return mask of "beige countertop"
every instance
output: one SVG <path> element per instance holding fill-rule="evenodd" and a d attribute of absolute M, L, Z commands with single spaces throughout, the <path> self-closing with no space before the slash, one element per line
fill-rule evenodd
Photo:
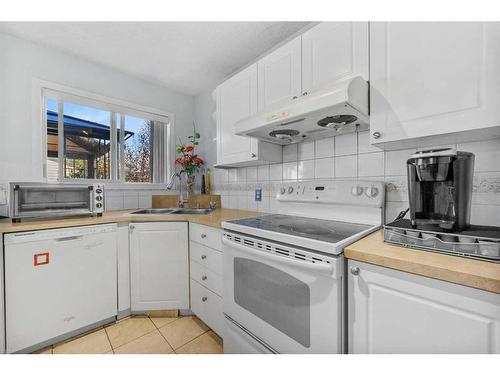
<path fill-rule="evenodd" d="M 208 214 L 200 215 L 131 215 L 130 213 L 137 210 L 115 211 L 107 212 L 101 217 L 82 217 L 27 221 L 18 223 L 12 223 L 10 219 L 0 219 L 0 233 L 6 233 L 36 230 L 99 224 L 107 223 L 126 222 L 147 222 L 170 221 L 184 221 L 211 226 L 211 227 L 220 228 L 223 221 L 259 216 L 263 214 L 258 212 L 240 210 L 219 208 Z"/>
<path fill-rule="evenodd" d="M 385 267 L 455 283 L 496 293 L 500 293 L 500 263 L 496 263 L 448 255 L 385 244 L 383 240 L 383 230 L 379 230 L 350 245 L 345 248 L 345 254 L 347 258 Z"/>

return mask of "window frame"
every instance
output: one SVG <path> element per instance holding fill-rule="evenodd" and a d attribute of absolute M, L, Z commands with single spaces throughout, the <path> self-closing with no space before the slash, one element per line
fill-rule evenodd
<path fill-rule="evenodd" d="M 59 163 L 57 183 L 68 184 L 105 183 L 107 188 L 153 189 L 158 188 L 163 189 L 168 184 L 171 173 L 175 167 L 175 117 L 173 113 L 93 93 L 50 82 L 36 79 L 33 83 L 33 109 L 38 115 L 34 116 L 33 125 L 38 132 L 42 131 L 41 138 L 42 142 L 41 153 L 41 166 L 43 179 L 47 183 L 47 117 L 46 112 L 47 98 L 58 100 L 58 112 L 62 114 L 63 102 L 68 101 L 72 103 L 88 106 L 110 112 L 110 179 L 75 179 L 63 177 L 64 159 L 64 152 L 59 152 L 58 157 Z M 157 167 L 153 166 L 153 170 L 157 168 L 164 171 L 161 181 L 141 182 L 125 182 L 123 157 L 124 143 L 124 121 L 125 115 L 134 116 L 164 123 L 165 125 L 162 154 L 167 156 L 167 160 L 160 160 L 161 165 Z M 58 134 L 63 135 L 63 116 L 58 116 Z M 58 141 L 58 149 L 62 150 L 64 136 L 59 136 Z M 117 149 L 118 144 L 120 148 L 120 160 L 118 160 Z M 120 130 L 118 140 L 116 136 L 118 128 Z M 154 178 L 155 173 L 150 177 Z M 117 178 L 119 168 L 119 177 Z"/>

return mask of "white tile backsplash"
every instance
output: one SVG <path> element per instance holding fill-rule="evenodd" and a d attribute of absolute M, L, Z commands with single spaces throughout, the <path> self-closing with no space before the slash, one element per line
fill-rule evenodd
<path fill-rule="evenodd" d="M 320 139 L 315 141 L 315 156 L 318 160 L 318 158 L 322 158 L 333 157 L 334 155 L 335 146 L 334 141 L 334 137 L 330 137 L 332 138 L 328 138 Z"/>
<path fill-rule="evenodd" d="M 358 155 L 349 155 L 347 156 L 341 156 L 335 157 L 334 164 L 335 162 L 335 178 L 348 178 L 357 177 L 357 169 L 358 171 L 357 159 Z"/>
<path fill-rule="evenodd" d="M 233 183 L 238 181 L 238 170 L 236 169 L 229 169 L 228 172 L 228 182 Z"/>
<path fill-rule="evenodd" d="M 272 181 L 281 181 L 283 177 L 283 166 L 280 162 L 279 164 L 274 164 L 270 165 L 270 170 L 269 174 L 271 182 Z"/>
<path fill-rule="evenodd" d="M 334 177 L 334 158 L 332 157 L 328 157 L 330 158 L 315 159 L 315 178 L 322 179 L 320 178 L 325 178 L 325 179 Z"/>
<path fill-rule="evenodd" d="M 315 146 L 314 142 L 303 142 L 298 144 L 298 160 L 309 160 L 314 159 L 315 153 Z"/>
<path fill-rule="evenodd" d="M 257 180 L 260 182 L 264 181 L 268 181 L 270 178 L 269 172 L 270 170 L 269 165 L 260 165 L 262 166 L 258 166 L 257 175 Z"/>
<path fill-rule="evenodd" d="M 457 150 L 470 152 L 474 153 L 475 157 L 475 172 L 481 172 L 500 171 L 500 139 L 493 139 L 491 140 L 484 141 L 478 142 L 472 142 L 460 144 L 457 145 Z"/>
<path fill-rule="evenodd" d="M 283 180 L 296 180 L 297 178 L 297 162 L 291 162 L 287 163 L 283 163 Z"/>
<path fill-rule="evenodd" d="M 373 152 L 375 153 L 358 154 L 358 176 L 361 177 L 384 176 L 384 152 Z"/>
<path fill-rule="evenodd" d="M 247 181 L 257 181 L 258 176 L 257 167 L 248 167 L 246 170 L 246 175 Z"/>
<path fill-rule="evenodd" d="M 416 149 L 406 149 L 402 150 L 394 151 L 389 151 L 385 152 L 385 175 L 390 176 L 398 176 L 407 174 L 406 166 L 406 162 L 410 157 L 410 156 L 416 152 Z"/>
<path fill-rule="evenodd" d="M 298 162 L 298 171 L 297 175 L 300 180 L 314 179 L 314 171 L 315 173 L 314 164 L 314 160 L 306 160 Z"/>
<path fill-rule="evenodd" d="M 369 131 L 356 134 L 349 134 L 283 147 L 283 163 L 273 164 L 266 166 L 239 168 L 237 174 L 238 183 L 228 183 L 228 178 L 220 173 L 221 186 L 214 189 L 222 193 L 222 207 L 245 209 L 264 212 L 279 212 L 280 203 L 275 199 L 276 193 L 285 181 L 320 179 L 352 179 L 356 178 L 385 182 L 386 206 L 385 211 L 386 221 L 393 221 L 399 212 L 408 208 L 408 193 L 406 171 L 406 161 L 417 150 L 413 148 L 386 152 L 370 144 Z M 466 151 L 472 152 L 476 155 L 471 220 L 474 224 L 500 225 L 500 138 L 486 141 L 465 143 L 457 145 L 444 145 Z M 254 193 L 256 187 L 263 187 L 263 202 L 255 202 Z M 245 177 L 246 181 L 241 181 L 240 176 Z M 227 199 L 231 196 L 232 200 Z"/>
<path fill-rule="evenodd" d="M 289 145 L 283 146 L 283 162 L 286 162 L 297 161 L 298 151 L 298 145 L 296 144 L 293 144 Z"/>
<path fill-rule="evenodd" d="M 357 146 L 357 133 L 349 133 L 351 134 L 346 134 L 335 137 L 335 150 L 334 152 L 335 156 L 352 155 L 357 154 L 358 151 Z"/>

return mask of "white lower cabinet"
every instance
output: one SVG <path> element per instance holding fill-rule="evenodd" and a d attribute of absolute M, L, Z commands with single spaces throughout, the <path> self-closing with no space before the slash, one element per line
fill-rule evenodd
<path fill-rule="evenodd" d="M 197 224 L 190 224 L 190 266 L 191 288 L 191 310 L 196 315 L 214 331 L 220 336 L 223 336 L 224 322 L 222 308 L 222 285 L 223 281 L 222 272 L 221 230 Z"/>
<path fill-rule="evenodd" d="M 136 312 L 166 309 L 189 309 L 188 232 L 188 222 L 156 222 L 154 223 L 130 223 L 130 262 L 131 308 L 132 312 Z"/>
<path fill-rule="evenodd" d="M 500 353 L 500 294 L 497 294 L 365 263 L 348 260 L 348 353 Z"/>
<path fill-rule="evenodd" d="M 222 298 L 207 288 L 203 286 L 191 278 L 191 311 L 197 316 L 215 332 L 220 336 L 222 336 L 224 323 L 223 319 L 222 304 Z"/>

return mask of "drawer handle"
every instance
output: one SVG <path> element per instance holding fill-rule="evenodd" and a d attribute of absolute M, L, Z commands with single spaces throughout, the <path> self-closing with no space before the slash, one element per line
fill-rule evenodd
<path fill-rule="evenodd" d="M 205 255 L 201 255 L 201 259 L 203 260 L 207 258 L 207 256 Z"/>
<path fill-rule="evenodd" d="M 208 236 L 205 234 L 201 234 L 201 238 L 205 238 Z"/>
<path fill-rule="evenodd" d="M 202 278 L 203 281 L 207 280 L 207 276 L 205 275 L 203 275 Z"/>
<path fill-rule="evenodd" d="M 206 302 L 208 298 L 206 297 L 202 297 L 202 301 L 205 302 Z"/>

